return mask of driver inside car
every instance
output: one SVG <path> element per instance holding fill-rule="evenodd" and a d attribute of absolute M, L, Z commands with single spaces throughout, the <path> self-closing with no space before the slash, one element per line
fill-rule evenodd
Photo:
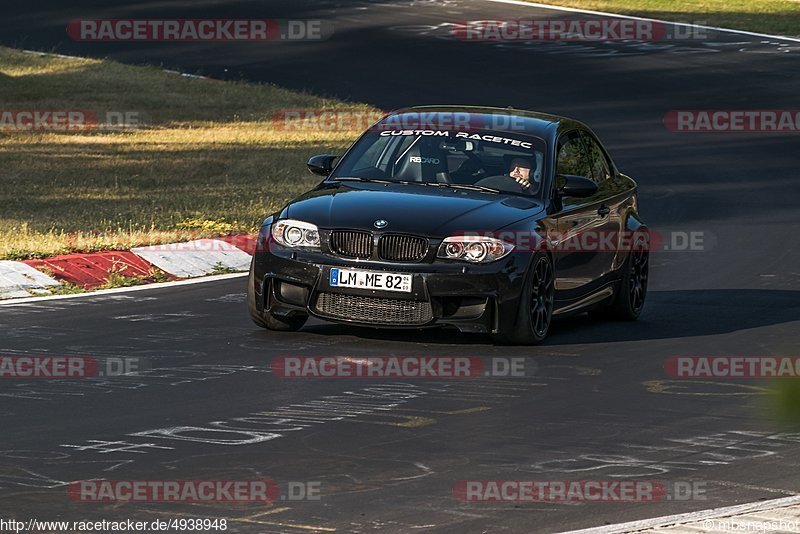
<path fill-rule="evenodd" d="M 532 168 L 531 162 L 525 158 L 519 157 L 511 160 L 509 174 L 515 181 L 521 185 L 525 192 L 529 192 L 531 189 L 531 182 L 530 184 Z"/>
<path fill-rule="evenodd" d="M 517 193 L 521 193 L 529 195 L 535 194 L 539 190 L 540 184 L 540 176 L 536 173 L 537 165 L 532 157 L 507 155 L 503 158 L 507 169 L 505 173 L 491 176 L 478 180 L 475 185 L 498 189 L 499 191 Z"/>

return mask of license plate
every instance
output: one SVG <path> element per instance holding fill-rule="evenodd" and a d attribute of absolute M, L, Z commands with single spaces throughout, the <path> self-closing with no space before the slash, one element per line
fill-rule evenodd
<path fill-rule="evenodd" d="M 341 287 L 387 291 L 403 292 L 410 293 L 412 290 L 412 275 L 382 272 L 343 269 L 337 268 L 332 268 L 330 272 L 330 286 L 335 287 Z"/>

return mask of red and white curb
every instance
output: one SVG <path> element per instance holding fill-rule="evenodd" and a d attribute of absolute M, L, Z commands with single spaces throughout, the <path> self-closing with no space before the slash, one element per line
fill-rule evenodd
<path fill-rule="evenodd" d="M 183 243 L 151 246 L 135 248 L 130 251 L 166 273 L 182 278 L 189 278 L 208 275 L 220 270 L 242 271 L 249 269 L 251 258 L 250 254 L 225 241 L 216 239 L 201 239 Z"/>
<path fill-rule="evenodd" d="M 29 297 L 33 294 L 39 293 L 48 294 L 50 288 L 60 285 L 60 282 L 38 271 L 32 267 L 22 262 L 4 260 L 0 262 L 0 299 L 16 298 L 23 297 Z"/>
<path fill-rule="evenodd" d="M 62 255 L 50 258 L 19 261 L 0 261 L 0 299 L 17 299 L 50 294 L 66 283 L 90 290 L 106 285 L 111 273 L 136 278 L 144 283 L 152 282 L 155 278 L 176 280 L 247 271 L 255 245 L 255 239 L 250 236 L 229 236 L 224 238 L 200 239 L 186 242 L 138 247 L 128 251 L 108 251 L 93 253 Z"/>

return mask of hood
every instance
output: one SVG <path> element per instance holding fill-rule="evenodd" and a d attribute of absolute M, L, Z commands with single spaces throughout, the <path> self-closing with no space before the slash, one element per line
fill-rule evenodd
<path fill-rule="evenodd" d="M 432 237 L 441 237 L 462 231 L 496 231 L 515 222 L 534 216 L 544 209 L 542 202 L 534 198 L 529 199 L 518 195 L 500 194 L 443 187 L 435 187 L 413 184 L 389 184 L 369 182 L 342 182 L 335 184 L 326 183 L 294 200 L 282 212 L 280 217 L 298 219 L 329 229 L 338 228 L 375 230 L 374 221 L 381 219 L 387 221 L 386 232 L 407 233 Z"/>

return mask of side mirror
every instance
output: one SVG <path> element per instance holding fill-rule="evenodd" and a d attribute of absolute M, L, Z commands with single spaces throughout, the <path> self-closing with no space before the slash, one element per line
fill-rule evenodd
<path fill-rule="evenodd" d="M 598 188 L 596 183 L 590 179 L 582 176 L 570 175 L 558 175 L 556 179 L 563 180 L 564 183 L 558 190 L 559 195 L 563 197 L 570 197 L 583 198 L 592 196 L 597 192 Z"/>
<path fill-rule="evenodd" d="M 333 171 L 333 161 L 339 156 L 335 155 L 325 154 L 311 157 L 307 163 L 308 170 L 312 173 L 322 176 L 327 176 Z"/>

